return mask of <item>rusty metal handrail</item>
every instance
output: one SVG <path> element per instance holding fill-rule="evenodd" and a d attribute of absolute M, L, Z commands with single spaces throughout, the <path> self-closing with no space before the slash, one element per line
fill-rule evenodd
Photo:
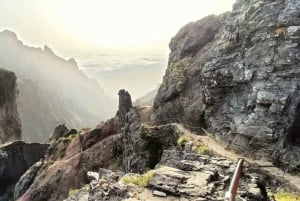
<path fill-rule="evenodd" d="M 225 194 L 224 201 L 235 201 L 235 199 L 238 187 L 241 174 L 243 165 L 244 159 L 242 159 L 242 158 L 238 160 L 238 163 L 236 168 L 232 179 L 228 190 Z"/>

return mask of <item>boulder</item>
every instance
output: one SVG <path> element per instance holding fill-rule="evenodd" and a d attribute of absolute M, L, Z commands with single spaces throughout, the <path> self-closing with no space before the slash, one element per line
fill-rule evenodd
<path fill-rule="evenodd" d="M 62 137 L 68 134 L 69 130 L 65 125 L 66 124 L 60 124 L 62 125 L 58 125 L 57 128 L 56 126 L 53 132 L 50 136 L 48 140 L 50 142 L 54 142 L 61 137 Z"/>

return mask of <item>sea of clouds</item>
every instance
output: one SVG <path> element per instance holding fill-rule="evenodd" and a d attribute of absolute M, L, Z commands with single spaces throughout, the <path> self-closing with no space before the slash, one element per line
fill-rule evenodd
<path fill-rule="evenodd" d="M 131 94 L 133 100 L 134 100 L 144 95 L 148 92 L 156 88 L 159 83 L 161 83 L 167 64 L 167 58 L 165 55 L 143 54 L 145 55 L 107 55 L 104 54 L 100 55 L 90 55 L 76 56 L 74 57 L 78 63 L 80 70 L 87 76 L 92 79 L 96 80 L 99 84 L 104 90 L 107 95 L 114 99 L 117 99 L 117 94 L 119 89 L 124 89 L 128 90 Z"/>

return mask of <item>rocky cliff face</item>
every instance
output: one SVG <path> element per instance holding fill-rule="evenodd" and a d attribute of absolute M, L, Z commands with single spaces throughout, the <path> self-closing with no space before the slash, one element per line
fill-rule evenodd
<path fill-rule="evenodd" d="M 95 81 L 89 79 L 81 73 L 75 60 L 73 59 L 66 60 L 56 55 L 49 47 L 39 48 L 29 47 L 25 45 L 17 37 L 15 33 L 8 31 L 0 32 L 0 65 L 15 72 L 18 78 L 18 84 L 20 92 L 20 97 L 18 102 L 23 129 L 23 138 L 27 141 L 36 141 L 45 142 L 52 131 L 57 124 L 65 123 L 73 128 L 94 127 L 99 121 L 111 117 L 117 105 L 114 105 Z"/>
<path fill-rule="evenodd" d="M 61 200 L 68 196 L 68 192 L 72 189 L 76 189 L 87 183 L 86 172 L 92 170 L 97 171 L 99 167 L 115 169 L 121 166 L 121 156 L 122 138 L 120 134 L 118 134 L 118 124 L 117 119 L 113 118 L 91 130 L 85 132 L 81 131 L 74 133 L 70 131 L 66 134 L 67 130 L 64 125 L 58 126 L 51 137 L 51 141 L 52 143 L 47 152 L 45 158 L 41 161 L 33 165 L 21 178 L 16 185 L 14 192 L 14 200 L 23 201 L 32 201 L 49 200 L 47 201 Z"/>
<path fill-rule="evenodd" d="M 217 138 L 227 143 L 237 150 L 248 153 L 258 158 L 270 158 L 283 160 L 294 164 L 300 162 L 300 134 L 299 130 L 300 120 L 300 67 L 300 1 L 294 0 L 273 1 L 269 0 L 239 0 L 234 4 L 232 12 L 217 16 L 210 16 L 184 26 L 171 41 L 169 46 L 171 50 L 168 67 L 154 104 L 153 118 L 156 122 L 163 123 L 177 121 L 189 126 L 205 128 Z"/>
<path fill-rule="evenodd" d="M 163 151 L 165 149 L 171 148 L 177 145 L 178 132 L 175 126 L 171 124 L 160 126 L 153 126 L 149 123 L 151 112 L 151 107 L 133 107 L 127 114 L 127 120 L 124 127 L 122 131 L 123 137 L 123 167 L 125 172 L 129 172 L 142 173 L 148 169 L 152 169 L 159 161 Z"/>
<path fill-rule="evenodd" d="M 0 70 L 0 144 L 3 144 L 11 141 L 20 140 L 21 138 L 21 127 L 16 101 L 18 93 L 18 91 L 16 85 L 16 77 L 14 73 L 1 69 Z"/>
<path fill-rule="evenodd" d="M 44 144 L 34 143 L 28 144 L 22 141 L 17 141 L 4 146 L 0 147 L 0 178 L 1 182 L 0 187 L 0 200 L 13 200 L 14 188 L 15 185 L 22 175 L 24 173 L 36 162 L 42 158 L 45 154 L 47 149 L 49 146 L 48 144 Z"/>
<path fill-rule="evenodd" d="M 177 142 L 176 141 L 178 137 L 178 133 L 175 126 L 170 124 L 162 126 L 151 126 L 150 118 L 151 116 L 152 108 L 148 106 L 140 107 L 132 107 L 132 102 L 130 96 L 128 92 L 124 90 L 119 90 L 119 109 L 117 114 L 118 120 L 119 130 L 121 131 L 123 143 L 122 150 L 122 167 L 125 172 L 129 172 L 142 173 L 146 170 L 150 168 L 154 168 L 159 161 L 163 150 L 169 148 L 176 146 Z"/>

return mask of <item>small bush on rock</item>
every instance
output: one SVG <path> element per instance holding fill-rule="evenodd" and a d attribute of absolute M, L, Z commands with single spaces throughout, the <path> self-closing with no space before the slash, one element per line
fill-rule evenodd
<path fill-rule="evenodd" d="M 276 201 L 298 201 L 300 200 L 300 196 L 298 193 L 298 195 L 293 193 L 285 192 L 279 192 L 274 194 Z"/>
<path fill-rule="evenodd" d="M 148 186 L 149 182 L 153 175 L 153 171 L 151 170 L 142 175 L 126 175 L 120 179 L 122 180 L 121 181 L 127 184 L 129 183 L 144 187 Z"/>
<path fill-rule="evenodd" d="M 79 192 L 79 189 L 72 189 L 72 187 L 69 191 L 68 195 L 71 196 L 72 196 Z"/>
<path fill-rule="evenodd" d="M 184 144 L 190 141 L 191 141 L 190 137 L 182 135 L 182 136 L 179 137 L 177 141 L 177 144 L 180 146 L 184 146 Z"/>
<path fill-rule="evenodd" d="M 194 151 L 199 154 L 202 155 L 207 155 L 212 156 L 213 154 L 211 150 L 205 145 L 201 144 L 198 144 L 195 148 L 195 149 Z"/>

